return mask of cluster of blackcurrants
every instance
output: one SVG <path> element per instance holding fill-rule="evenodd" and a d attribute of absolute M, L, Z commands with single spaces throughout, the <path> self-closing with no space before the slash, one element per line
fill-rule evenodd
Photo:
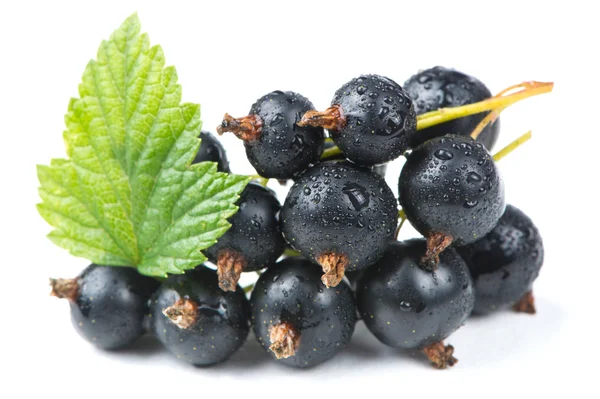
<path fill-rule="evenodd" d="M 211 365 L 225 360 L 244 343 L 251 325 L 259 342 L 273 357 L 290 366 L 311 367 L 332 358 L 349 343 L 359 317 L 380 341 L 395 348 L 420 349 L 440 369 L 454 364 L 453 348 L 441 342 L 461 326 L 472 311 L 483 313 L 511 306 L 520 311 L 534 313 L 531 288 L 543 262 L 542 240 L 531 220 L 514 206 L 505 206 L 503 183 L 490 151 L 498 136 L 499 122 L 487 126 L 475 141 L 469 136 L 486 114 L 477 114 L 417 131 L 417 115 L 443 107 L 465 105 L 492 97 L 488 89 L 478 80 L 454 70 L 438 67 L 415 74 L 403 87 L 385 77 L 370 75 L 354 79 L 337 90 L 330 108 L 318 113 L 307 99 L 297 93 L 274 91 L 256 101 L 247 117 L 233 118 L 226 114 L 217 132 L 232 132 L 244 141 L 247 157 L 261 177 L 295 181 L 282 207 L 272 191 L 253 181 L 245 188 L 238 202 L 239 211 L 229 219 L 233 227 L 205 252 L 217 271 L 203 265 L 182 275 L 173 275 L 161 283 L 138 274 L 134 269 L 91 265 L 77 279 L 52 281 L 54 295 L 70 299 L 74 325 L 85 338 L 106 349 L 128 345 L 149 329 L 174 355 L 195 365 Z M 402 155 L 408 157 L 399 178 L 399 199 L 404 217 L 426 238 L 399 242 L 395 240 L 399 216 L 397 200 L 383 178 L 384 164 Z M 196 161 L 218 161 L 220 171 L 230 171 L 224 151 L 215 136 L 202 132 L 203 142 Z M 250 301 L 238 283 L 241 272 L 264 270 L 253 289 Z M 325 128 L 339 152 L 326 141 Z"/>

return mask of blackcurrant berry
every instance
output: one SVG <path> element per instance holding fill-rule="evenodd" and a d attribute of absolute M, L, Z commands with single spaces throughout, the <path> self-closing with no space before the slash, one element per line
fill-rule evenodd
<path fill-rule="evenodd" d="M 305 114 L 300 124 L 304 126 L 318 126 L 326 128 L 330 131 L 331 136 L 346 158 L 361 165 L 370 165 L 381 164 L 395 159 L 404 153 L 416 132 L 416 115 L 411 99 L 399 84 L 388 78 L 377 75 L 364 75 L 350 81 L 338 89 L 332 101 L 332 106 L 323 112 L 312 111 Z"/>
<path fill-rule="evenodd" d="M 245 188 L 237 202 L 239 209 L 229 220 L 232 226 L 217 242 L 205 251 L 209 260 L 217 265 L 219 280 L 219 286 L 224 290 L 234 290 L 242 272 L 259 270 L 269 266 L 277 260 L 283 252 L 285 247 L 285 241 L 281 232 L 279 220 L 279 213 L 281 206 L 273 191 L 254 183 L 250 183 Z"/>
<path fill-rule="evenodd" d="M 207 366 L 219 363 L 225 360 L 240 348 L 245 341 L 249 331 L 249 303 L 242 289 L 238 286 L 235 291 L 225 292 L 220 289 L 216 272 L 202 265 L 181 275 L 170 275 L 156 292 L 151 303 L 151 325 L 158 340 L 176 357 L 197 366 Z"/>
<path fill-rule="evenodd" d="M 160 284 L 156 280 L 139 274 L 134 268 L 126 267 L 110 267 L 91 264 L 77 277 L 73 279 L 51 279 L 52 295 L 68 299 L 70 303 L 72 323 L 79 334 L 85 339 L 99 348 L 108 349 L 122 348 L 134 342 L 144 333 L 143 320 L 148 311 L 148 300 Z"/>
<path fill-rule="evenodd" d="M 217 169 L 221 172 L 230 173 L 229 165 L 224 147 L 216 137 L 209 132 L 205 131 L 200 132 L 201 144 L 192 164 L 208 161 L 217 163 Z"/>
<path fill-rule="evenodd" d="M 452 243 L 459 245 L 469 244 L 483 237 L 494 228 L 505 209 L 503 182 L 493 158 L 483 146 L 467 136 L 449 135 L 427 141 L 412 151 L 403 167 L 399 180 L 399 189 L 400 203 L 410 223 L 428 240 L 427 253 L 423 260 L 424 264 L 434 269 L 437 262 L 437 255 Z"/>
<path fill-rule="evenodd" d="M 356 321 L 356 309 L 353 293 L 349 286 L 344 282 L 333 289 L 327 289 L 320 280 L 321 276 L 321 269 L 304 258 L 294 257 L 281 261 L 261 275 L 256 284 L 251 297 L 252 324 L 255 335 L 262 346 L 272 356 L 288 366 L 304 368 L 311 367 L 331 359 L 343 349 L 350 340 L 354 330 Z"/>
<path fill-rule="evenodd" d="M 388 248 L 383 258 L 371 267 L 365 270 L 357 285 L 357 303 L 359 311 L 367 327 L 381 342 L 394 348 L 421 349 L 437 368 L 444 368 L 455 363 L 452 346 L 444 346 L 442 342 L 462 325 L 473 309 L 474 295 L 473 283 L 466 264 L 454 249 L 450 248 L 441 253 L 438 268 L 434 273 L 421 267 L 420 259 L 427 245 L 423 239 L 392 243 Z"/>
<path fill-rule="evenodd" d="M 461 106 L 485 100 L 492 96 L 491 92 L 480 80 L 453 69 L 438 66 L 417 73 L 404 83 L 404 88 L 413 101 L 417 115 L 423 114 L 440 108 Z M 460 118 L 424 129 L 415 134 L 410 146 L 415 147 L 434 137 L 439 137 L 450 133 L 465 136 L 470 135 L 479 123 L 488 113 L 486 112 L 466 117 Z M 497 140 L 500 128 L 499 119 L 485 128 L 477 138 L 488 150 L 492 149 Z"/>
<path fill-rule="evenodd" d="M 382 178 L 369 170 L 347 162 L 322 162 L 310 168 L 296 180 L 289 192 L 281 212 L 282 228 L 285 238 L 290 245 L 306 257 L 322 266 L 324 273 L 323 282 L 327 287 L 336 286 L 341 280 L 346 270 L 352 271 L 368 267 L 381 257 L 390 241 L 393 240 L 398 217 L 397 212 L 397 202 L 391 190 Z"/>
<path fill-rule="evenodd" d="M 314 109 L 313 104 L 306 98 L 297 93 L 291 92 L 274 91 L 260 98 L 252 106 L 248 116 L 236 119 L 226 114 L 222 123 L 217 129 L 219 134 L 226 132 L 233 132 L 236 136 L 244 141 L 247 158 L 260 175 L 268 178 L 289 179 L 294 177 L 318 161 L 323 149 L 323 144 L 325 137 L 323 129 L 318 127 L 301 127 L 297 125 L 306 111 Z"/>
<path fill-rule="evenodd" d="M 542 239 L 538 230 L 529 217 L 514 206 L 507 205 L 505 212 L 493 230 L 484 237 L 472 244 L 457 249 L 469 267 L 470 271 L 475 283 L 476 298 L 474 311 L 478 313 L 486 313 L 513 305 L 515 310 L 530 313 L 536 313 L 531 292 L 533 282 L 537 277 L 543 263 L 544 251 Z"/>

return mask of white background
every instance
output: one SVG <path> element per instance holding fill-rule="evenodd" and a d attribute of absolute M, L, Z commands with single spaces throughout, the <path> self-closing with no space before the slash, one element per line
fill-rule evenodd
<path fill-rule="evenodd" d="M 547 393 L 568 393 L 573 397 L 591 397 L 598 369 L 597 318 L 598 268 L 598 195 L 599 115 L 598 14 L 577 1 L 539 3 L 499 1 L 389 2 L 274 2 L 147 2 L 105 0 L 93 2 L 3 2 L 0 6 L 0 236 L 1 240 L 0 397 L 90 398 L 123 397 L 272 397 L 335 395 L 340 398 L 384 393 L 392 397 L 541 397 Z M 145 339 L 130 350 L 108 353 L 97 350 L 78 337 L 71 325 L 67 302 L 48 297 L 48 276 L 72 277 L 88 263 L 73 257 L 44 238 L 50 230 L 34 209 L 38 198 L 35 165 L 65 155 L 62 140 L 63 118 L 70 97 L 77 95 L 77 86 L 87 61 L 95 56 L 96 47 L 135 10 L 154 44 L 162 44 L 169 65 L 176 65 L 185 101 L 201 102 L 204 128 L 214 131 L 224 112 L 244 116 L 255 99 L 275 89 L 298 91 L 312 100 L 318 109 L 325 108 L 339 85 L 362 73 L 384 74 L 401 83 L 417 70 L 440 64 L 462 70 L 480 78 L 495 92 L 525 80 L 555 81 L 553 94 L 526 100 L 503 112 L 499 148 L 531 128 L 535 138 L 501 162 L 508 201 L 525 211 L 537 224 L 545 241 L 546 261 L 535 287 L 538 314 L 534 317 L 506 312 L 470 320 L 446 342 L 454 344 L 460 362 L 451 370 L 435 371 L 419 355 L 396 351 L 379 344 L 360 323 L 348 349 L 330 362 L 311 370 L 288 369 L 270 360 L 250 335 L 247 344 L 227 363 L 208 369 L 196 369 L 171 358 L 153 339 Z M 231 136 L 223 138 L 235 173 L 250 173 L 241 142 Z M 395 192 L 400 163 L 388 170 L 387 181 Z M 402 238 L 414 234 L 405 228 Z"/>

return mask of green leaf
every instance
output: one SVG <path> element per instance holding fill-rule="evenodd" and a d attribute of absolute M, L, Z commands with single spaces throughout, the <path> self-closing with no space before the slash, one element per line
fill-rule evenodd
<path fill-rule="evenodd" d="M 201 144 L 198 138 L 201 126 L 199 105 L 181 103 L 181 90 L 174 67 L 165 67 L 163 51 L 159 46 L 150 47 L 148 36 L 140 33 L 140 23 L 135 13 L 100 46 L 96 60 L 89 61 L 79 88 L 80 98 L 71 99 L 65 119 L 66 127 L 64 138 L 69 159 L 53 159 L 49 166 L 38 165 L 39 191 L 42 201 L 38 206 L 39 214 L 54 228 L 48 237 L 56 244 L 79 256 L 100 264 L 119 266 L 134 266 L 146 275 L 163 276 L 169 273 L 182 273 L 207 259 L 200 251 L 210 246 L 231 226 L 226 219 L 238 211 L 235 202 L 248 181 L 247 177 L 217 172 L 216 164 L 208 162 L 189 166 Z"/>

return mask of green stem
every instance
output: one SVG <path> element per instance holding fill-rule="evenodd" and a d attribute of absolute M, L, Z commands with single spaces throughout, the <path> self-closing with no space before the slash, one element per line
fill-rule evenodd
<path fill-rule="evenodd" d="M 529 131 L 519 137 L 500 150 L 495 154 L 493 156 L 494 161 L 498 162 L 507 155 L 526 142 L 531 139 L 532 135 L 532 131 Z"/>
<path fill-rule="evenodd" d="M 417 131 L 452 120 L 488 111 L 503 109 L 523 99 L 550 92 L 553 88 L 553 82 L 536 82 L 525 82 L 519 85 L 515 85 L 502 91 L 501 95 L 479 102 L 462 106 L 450 108 L 443 108 L 423 114 L 417 116 Z M 516 89 L 522 89 L 513 94 L 506 94 L 506 93 Z"/>
<path fill-rule="evenodd" d="M 286 248 L 283 253 L 285 256 L 292 257 L 300 256 L 300 254 L 299 252 L 295 250 L 290 248 Z"/>
<path fill-rule="evenodd" d="M 323 151 L 320 159 L 323 160 L 329 159 L 337 156 L 341 154 L 341 153 L 340 149 L 336 146 L 335 146 L 328 148 Z"/>
<path fill-rule="evenodd" d="M 244 287 L 243 288 L 245 294 L 246 292 L 246 294 L 250 292 L 251 292 L 255 285 L 254 283 L 248 285 Z"/>

